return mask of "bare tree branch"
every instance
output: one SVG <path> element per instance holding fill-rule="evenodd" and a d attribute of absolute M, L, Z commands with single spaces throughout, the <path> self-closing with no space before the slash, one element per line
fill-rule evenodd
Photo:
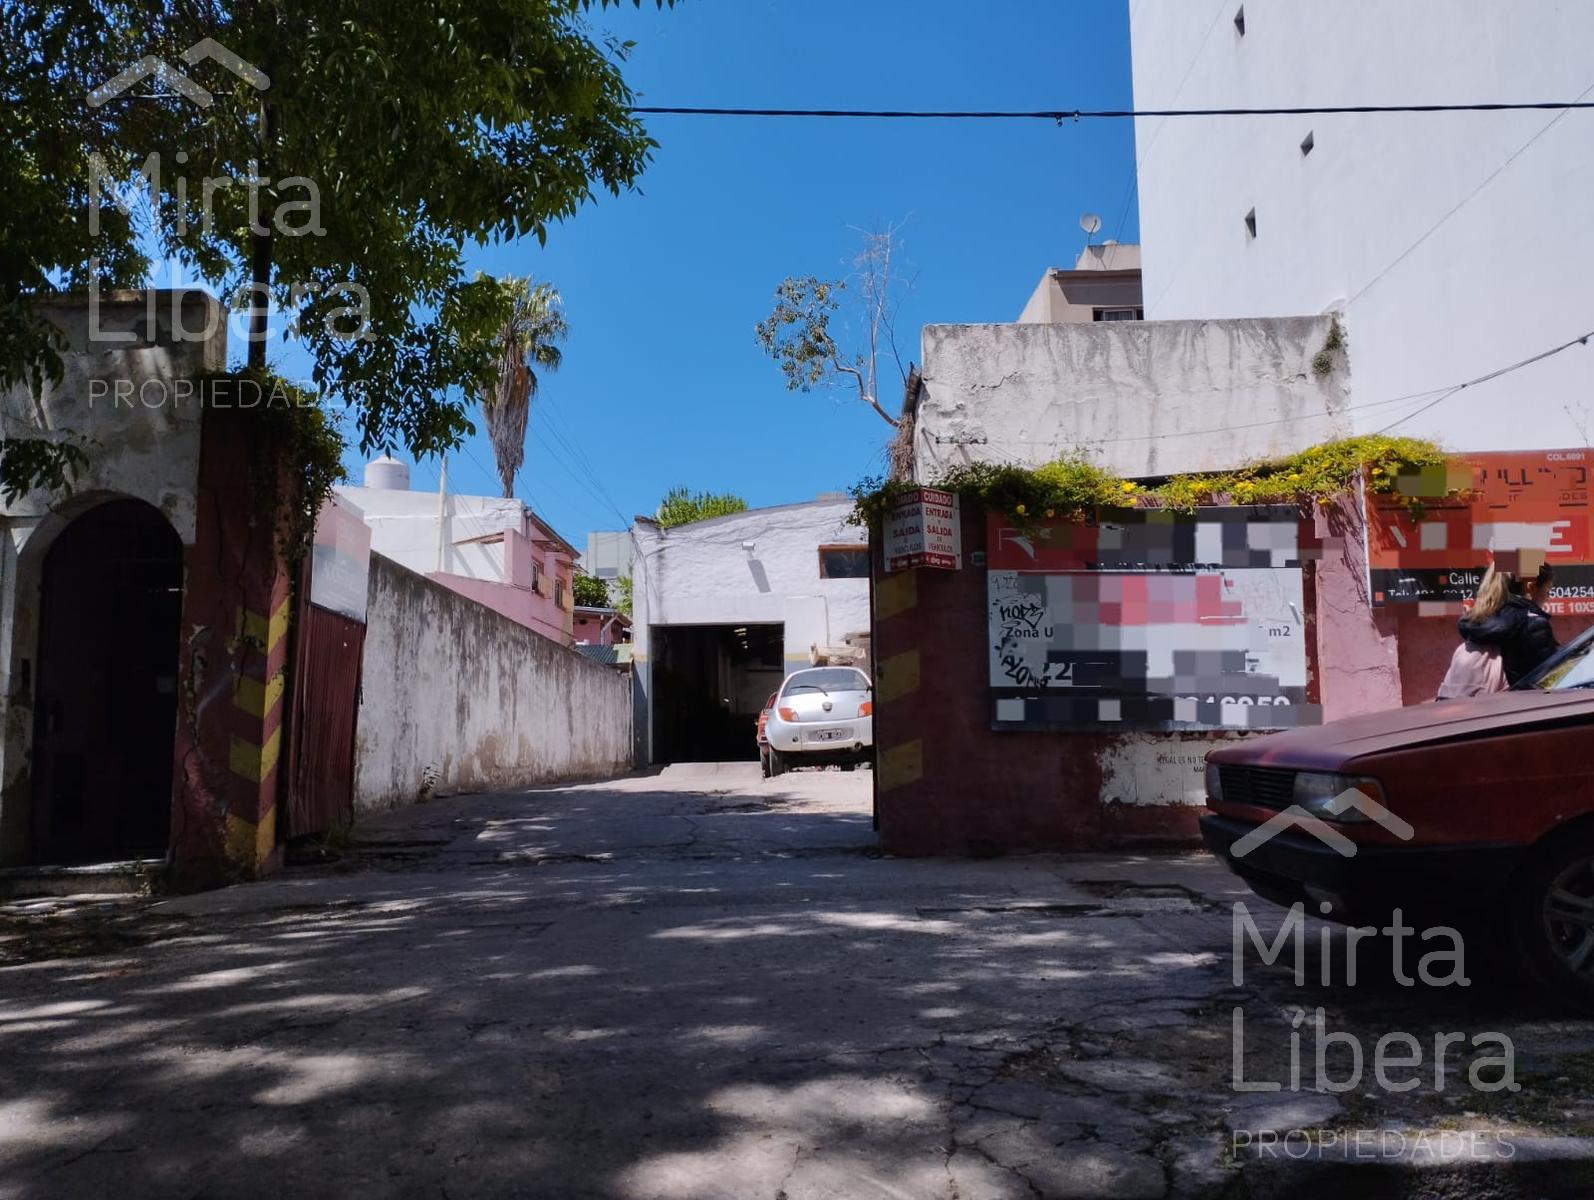
<path fill-rule="evenodd" d="M 900 224 L 887 224 L 884 229 L 855 229 L 864 244 L 852 261 L 853 273 L 845 280 L 788 277 L 776 291 L 777 306 L 755 329 L 762 348 L 781 366 L 789 389 L 807 391 L 820 384 L 850 383 L 863 401 L 893 428 L 900 422 L 880 401 L 879 363 L 887 349 L 905 382 L 907 377 L 896 341 L 895 321 L 901 302 L 902 283 L 895 275 L 895 250 Z M 830 330 L 833 316 L 852 317 L 859 353 L 849 355 Z M 842 307 L 850 285 L 857 302 Z"/>

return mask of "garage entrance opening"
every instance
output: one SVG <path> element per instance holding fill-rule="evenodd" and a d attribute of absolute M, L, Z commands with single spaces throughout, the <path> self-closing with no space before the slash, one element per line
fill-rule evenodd
<path fill-rule="evenodd" d="M 176 688 L 182 590 L 182 543 L 162 513 L 140 500 L 104 503 L 74 520 L 48 549 L 42 567 L 29 855 L 35 862 L 83 863 L 165 855 L 168 843 L 177 694 Z"/>
<path fill-rule="evenodd" d="M 757 760 L 756 718 L 769 694 L 778 689 L 784 677 L 783 656 L 784 626 L 780 624 L 753 625 L 653 626 L 650 631 L 652 666 L 653 759 L 656 764 Z"/>

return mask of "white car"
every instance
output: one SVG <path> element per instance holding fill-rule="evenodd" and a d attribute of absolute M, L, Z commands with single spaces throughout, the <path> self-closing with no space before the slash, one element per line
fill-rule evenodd
<path fill-rule="evenodd" d="M 868 676 L 854 667 L 822 667 L 797 671 L 788 677 L 779 690 L 764 731 L 768 749 L 764 758 L 765 776 L 774 776 L 799 766 L 840 764 L 848 769 L 872 760 L 872 688 Z"/>

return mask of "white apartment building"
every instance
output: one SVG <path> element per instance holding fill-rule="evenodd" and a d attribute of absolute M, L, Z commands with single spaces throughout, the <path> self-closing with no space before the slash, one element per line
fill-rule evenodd
<path fill-rule="evenodd" d="M 1448 387 L 1514 364 L 1594 329 L 1594 220 L 1594 110 L 1138 119 L 1136 128 L 1145 309 L 1147 320 L 1298 316 L 1342 312 L 1353 385 L 1346 413 L 1352 432 L 1392 431 L 1430 437 L 1457 451 L 1585 446 L 1594 436 L 1594 346 L 1581 346 L 1424 407 Z M 1134 96 L 1137 109 L 1439 104 L 1586 100 L 1594 96 L 1594 2 L 1575 0 L 1130 0 Z"/>

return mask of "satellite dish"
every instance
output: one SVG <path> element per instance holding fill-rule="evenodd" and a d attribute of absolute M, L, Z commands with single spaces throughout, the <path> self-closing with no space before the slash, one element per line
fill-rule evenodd
<path fill-rule="evenodd" d="M 1081 229 L 1088 235 L 1093 235 L 1099 231 L 1102 225 L 1101 218 L 1095 213 L 1087 212 L 1081 216 L 1079 223 Z"/>

